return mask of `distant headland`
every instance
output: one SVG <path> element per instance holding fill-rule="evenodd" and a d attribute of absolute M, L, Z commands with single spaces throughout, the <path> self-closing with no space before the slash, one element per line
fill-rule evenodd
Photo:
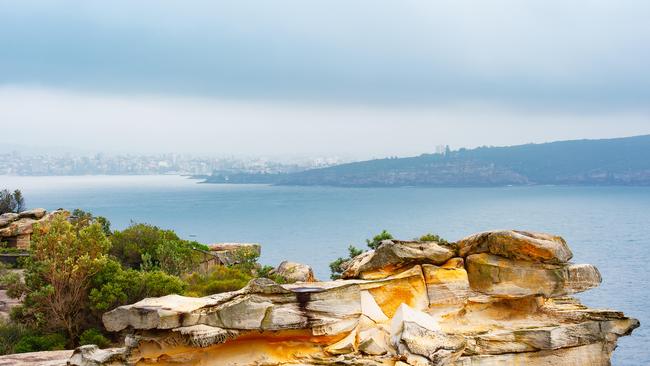
<path fill-rule="evenodd" d="M 415 157 L 377 159 L 291 173 L 271 174 L 250 173 L 228 174 L 214 174 L 205 179 L 205 183 L 229 183 L 234 184 L 261 183 L 283 185 L 365 187 L 434 186 L 447 187 L 458 187 L 546 185 L 607 185 L 650 186 L 650 134 L 632 137 L 594 140 L 575 140 L 501 147 L 482 147 L 471 149 L 448 150 L 434 154 L 425 154 Z"/>

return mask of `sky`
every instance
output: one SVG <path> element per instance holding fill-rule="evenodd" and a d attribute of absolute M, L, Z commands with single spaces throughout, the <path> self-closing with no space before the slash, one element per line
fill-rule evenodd
<path fill-rule="evenodd" d="M 149 153 L 168 152 L 225 155 L 304 156 L 333 155 L 358 159 L 387 156 L 405 156 L 434 151 L 436 145 L 447 144 L 453 148 L 527 143 L 569 139 L 618 137 L 650 133 L 650 2 L 644 0 L 590 1 L 529 0 L 355 1 L 176 1 L 166 0 L 62 1 L 0 0 L 0 128 L 17 145 L 122 153 Z"/>

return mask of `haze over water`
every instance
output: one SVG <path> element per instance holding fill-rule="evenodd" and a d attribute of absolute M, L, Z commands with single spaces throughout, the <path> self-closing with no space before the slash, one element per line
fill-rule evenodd
<path fill-rule="evenodd" d="M 650 256 L 650 187 L 569 187 L 547 186 L 487 188 L 371 188 L 279 187 L 259 185 L 222 185 L 202 184 L 179 176 L 120 176 L 30 177 L 0 176 L 0 186 L 22 189 L 29 207 L 62 208 L 81 208 L 106 217 L 112 222 L 114 229 L 123 229 L 132 221 L 149 223 L 174 230 L 184 237 L 205 243 L 229 241 L 262 243 L 262 263 L 276 265 L 284 259 L 310 264 L 320 280 L 329 277 L 328 263 L 345 253 L 348 245 L 364 246 L 365 240 L 385 228 L 396 237 L 407 239 L 429 232 L 437 233 L 449 240 L 456 240 L 466 235 L 483 230 L 503 228 L 543 231 L 563 235 L 574 252 L 574 262 L 595 264 L 603 275 L 602 286 L 578 296 L 589 306 L 617 309 L 641 320 L 641 326 L 632 337 L 622 337 L 613 359 L 613 365 L 650 365 L 650 334 L 646 326 L 650 321 L 650 295 L 647 289 L 650 279 L 646 261 Z"/>

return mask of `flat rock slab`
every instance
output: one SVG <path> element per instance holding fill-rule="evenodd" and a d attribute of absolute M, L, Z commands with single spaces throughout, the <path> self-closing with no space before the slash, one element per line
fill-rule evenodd
<path fill-rule="evenodd" d="M 73 350 L 62 350 L 60 351 L 50 351 L 27 353 L 0 356 L 0 366 L 65 366 L 68 360 L 73 354 Z"/>

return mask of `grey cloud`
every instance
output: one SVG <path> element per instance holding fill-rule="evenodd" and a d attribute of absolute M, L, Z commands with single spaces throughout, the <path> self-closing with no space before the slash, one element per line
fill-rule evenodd
<path fill-rule="evenodd" d="M 0 84 L 33 84 L 63 88 L 105 91 L 216 96 L 224 98 L 311 100 L 359 103 L 409 103 L 422 104 L 479 101 L 548 108 L 646 108 L 650 99 L 650 47 L 649 3 L 645 1 L 494 1 L 486 2 L 464 1 L 326 1 L 320 2 L 286 1 L 180 2 L 174 1 L 128 1 L 0 2 Z"/>

